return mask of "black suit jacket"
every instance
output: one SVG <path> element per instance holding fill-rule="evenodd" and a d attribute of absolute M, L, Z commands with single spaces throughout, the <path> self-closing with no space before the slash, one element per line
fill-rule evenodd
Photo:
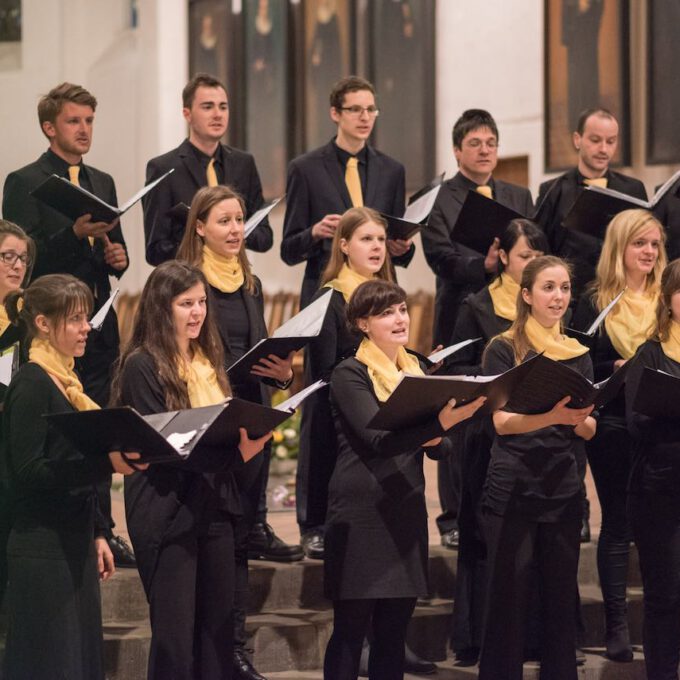
<path fill-rule="evenodd" d="M 68 273 L 85 282 L 95 295 L 95 311 L 107 300 L 111 291 L 109 276 L 121 277 L 124 272 L 112 268 L 105 263 L 102 240 L 96 238 L 94 247 L 90 247 L 87 237 L 79 240 L 73 232 L 71 220 L 28 194 L 52 174 L 61 174 L 61 167 L 56 164 L 53 154 L 45 152 L 37 161 L 9 174 L 5 182 L 3 196 L 3 217 L 20 225 L 36 241 L 37 257 L 31 278 L 53 273 Z M 85 356 L 77 362 L 86 392 L 102 406 L 108 401 L 109 373 L 111 365 L 118 355 L 119 339 L 116 313 L 113 308 L 107 315 L 101 331 L 92 331 L 89 336 Z M 111 176 L 90 166 L 84 168 L 90 181 L 93 193 L 110 205 L 117 205 L 115 185 Z M 117 224 L 108 234 L 110 242 L 121 243 L 126 248 L 121 226 Z"/>
<path fill-rule="evenodd" d="M 460 304 L 467 295 L 481 289 L 487 281 L 484 265 L 485 254 L 481 254 L 454 241 L 452 232 L 468 192 L 475 185 L 459 172 L 453 178 L 445 182 L 440 191 L 427 225 L 421 232 L 424 253 L 427 261 L 437 278 L 434 327 L 434 344 L 449 344 Z M 533 214 L 533 204 L 529 190 L 500 180 L 493 180 L 494 199 L 501 204 L 526 216 Z"/>
<path fill-rule="evenodd" d="M 665 227 L 667 237 L 666 248 L 669 261 L 680 257 L 680 181 L 679 179 L 657 206 L 654 212 Z M 658 191 L 660 187 L 656 187 L 654 191 Z"/>
<path fill-rule="evenodd" d="M 312 238 L 312 226 L 328 214 L 341 214 L 353 207 L 332 140 L 327 144 L 295 159 L 289 164 L 287 183 L 287 202 L 281 247 L 281 257 L 286 264 L 293 265 L 306 261 L 301 297 L 301 306 L 307 306 L 318 287 L 320 277 L 329 259 L 332 240 L 327 238 L 316 241 Z M 396 216 L 403 215 L 405 200 L 405 173 L 403 165 L 386 155 L 368 146 L 367 182 L 364 204 L 380 212 Z M 407 266 L 413 256 L 414 246 L 408 253 L 392 261 L 396 264 Z"/>
<path fill-rule="evenodd" d="M 176 148 L 149 161 L 146 170 L 147 185 L 174 167 L 174 172 L 143 198 L 146 259 L 149 264 L 156 265 L 174 258 L 184 233 L 186 224 L 184 220 L 176 220 L 167 215 L 168 211 L 179 203 L 190 205 L 196 192 L 206 184 L 206 175 L 187 138 Z M 252 155 L 222 144 L 222 153 L 225 160 L 224 175 L 224 184 L 233 187 L 243 198 L 246 205 L 246 219 L 262 206 L 264 202 L 259 175 Z M 273 245 L 273 234 L 266 218 L 246 240 L 246 246 L 253 251 L 266 252 Z"/>
<path fill-rule="evenodd" d="M 556 178 L 545 182 L 540 185 L 535 219 L 548 238 L 552 253 L 570 261 L 574 269 L 572 284 L 572 302 L 576 304 L 581 293 L 587 284 L 594 278 L 596 265 L 601 251 L 602 243 L 599 239 L 571 230 L 563 229 L 562 223 L 580 192 L 585 190 L 576 167 Z M 647 199 L 646 191 L 641 181 L 610 170 L 606 174 L 608 181 L 608 188 L 630 195 L 643 200 Z"/>

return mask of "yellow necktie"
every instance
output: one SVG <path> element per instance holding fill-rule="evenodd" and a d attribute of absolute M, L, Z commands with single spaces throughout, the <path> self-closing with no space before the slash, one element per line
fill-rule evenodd
<path fill-rule="evenodd" d="M 358 159 L 355 157 L 350 157 L 347 162 L 345 177 L 345 181 L 352 203 L 353 207 L 363 207 L 363 200 L 361 184 L 358 168 Z"/>
<path fill-rule="evenodd" d="M 479 193 L 489 199 L 493 199 L 493 195 L 491 186 L 487 185 L 478 185 L 475 192 Z"/>
<path fill-rule="evenodd" d="M 207 183 L 209 187 L 213 187 L 218 185 L 218 180 L 215 168 L 215 162 L 214 158 L 211 158 L 208 164 L 206 171 Z"/>
<path fill-rule="evenodd" d="M 592 186 L 596 186 L 602 188 L 607 188 L 608 184 L 608 181 L 606 177 L 602 177 L 600 178 L 595 178 L 591 179 L 585 178 L 584 180 L 584 184 Z"/>
<path fill-rule="evenodd" d="M 70 182 L 77 186 L 80 186 L 79 177 L 80 165 L 73 165 L 69 166 L 68 170 Z M 88 236 L 88 240 L 91 247 L 93 247 L 94 243 L 94 237 Z"/>

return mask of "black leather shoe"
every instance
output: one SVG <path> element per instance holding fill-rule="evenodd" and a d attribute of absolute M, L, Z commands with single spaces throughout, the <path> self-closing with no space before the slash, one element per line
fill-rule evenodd
<path fill-rule="evenodd" d="M 324 534 L 319 530 L 311 530 L 302 534 L 301 542 L 304 553 L 307 558 L 320 560 L 324 558 Z"/>
<path fill-rule="evenodd" d="M 424 675 L 429 675 L 434 673 L 437 671 L 437 667 L 434 663 L 421 658 L 406 644 L 405 648 L 404 671 L 408 673 Z"/>
<path fill-rule="evenodd" d="M 591 540 L 591 533 L 588 519 L 584 518 L 582 524 L 580 535 L 580 543 L 589 543 Z"/>
<path fill-rule="evenodd" d="M 289 562 L 298 561 L 302 559 L 304 555 L 302 546 L 298 544 L 293 545 L 284 543 L 280 538 L 276 536 L 271 526 L 265 523 L 257 523 L 252 528 L 248 538 L 248 559 L 258 559 L 282 562 Z"/>
<path fill-rule="evenodd" d="M 476 665 L 479 659 L 479 647 L 468 647 L 455 652 L 455 665 L 465 667 Z"/>
<path fill-rule="evenodd" d="M 266 680 L 266 678 L 257 671 L 249 659 L 245 650 L 241 648 L 234 648 L 234 655 L 233 676 L 234 680 Z"/>
<path fill-rule="evenodd" d="M 459 546 L 459 529 L 452 529 L 448 531 L 441 534 L 441 545 L 446 548 L 451 549 L 457 549 Z"/>
<path fill-rule="evenodd" d="M 114 563 L 117 568 L 136 568 L 136 560 L 133 551 L 127 542 L 120 536 L 113 536 L 107 540 L 107 541 L 113 555 Z"/>

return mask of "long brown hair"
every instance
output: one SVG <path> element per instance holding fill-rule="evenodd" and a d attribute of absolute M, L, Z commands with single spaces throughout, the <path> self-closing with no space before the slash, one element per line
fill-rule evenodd
<path fill-rule="evenodd" d="M 663 271 L 660 283 L 660 292 L 656 312 L 656 328 L 652 337 L 660 342 L 666 342 L 669 338 L 671 324 L 672 320 L 671 311 L 671 299 L 674 294 L 680 291 L 680 259 L 676 259 L 667 265 Z"/>
<path fill-rule="evenodd" d="M 237 200 L 245 217 L 246 210 L 243 198 L 230 187 L 219 185 L 211 187 L 202 187 L 195 195 L 192 201 L 184 234 L 177 252 L 177 259 L 186 261 L 190 264 L 200 268 L 202 263 L 204 240 L 197 232 L 197 223 L 207 221 L 213 208 L 222 201 L 232 199 Z M 237 257 L 244 274 L 244 283 L 246 290 L 252 294 L 256 294 L 256 282 L 246 255 L 244 238 Z"/>
<path fill-rule="evenodd" d="M 527 337 L 525 327 L 527 320 L 531 313 L 531 305 L 525 301 L 523 295 L 524 291 L 531 292 L 539 274 L 547 268 L 560 266 L 565 269 L 571 279 L 571 267 L 559 257 L 548 255 L 538 257 L 528 263 L 523 271 L 517 302 L 517 316 L 506 334 L 496 337 L 511 344 L 513 349 L 516 364 L 521 363 L 529 351 L 534 349 Z M 559 323 L 562 329 L 562 322 Z"/>
<path fill-rule="evenodd" d="M 653 226 L 658 227 L 660 235 L 659 254 L 653 269 L 646 277 L 646 292 L 653 292 L 658 290 L 661 274 L 666 265 L 667 259 L 665 247 L 666 238 L 664 228 L 651 212 L 641 209 L 630 209 L 617 214 L 608 225 L 601 253 L 598 261 L 595 281 L 591 284 L 593 300 L 598 311 L 602 311 L 612 299 L 626 287 L 626 275 L 624 263 L 625 248 L 642 233 Z"/>
<path fill-rule="evenodd" d="M 144 351 L 152 357 L 166 396 L 166 406 L 168 410 L 189 408 L 190 404 L 186 384 L 180 377 L 178 370 L 179 347 L 177 343 L 173 317 L 172 304 L 174 299 L 200 282 L 207 292 L 208 285 L 204 275 L 199 268 L 180 261 L 167 261 L 153 270 L 144 287 L 134 320 L 131 338 L 122 352 L 112 384 L 112 404 L 122 404 L 122 378 L 126 363 L 133 356 Z M 230 395 L 231 391 L 224 367 L 223 347 L 212 318 L 211 311 L 208 304 L 206 317 L 198 337 L 190 342 L 192 349 L 200 348 L 215 369 L 219 385 L 226 396 Z"/>
<path fill-rule="evenodd" d="M 341 251 L 341 240 L 349 241 L 357 229 L 368 222 L 372 222 L 383 227 L 387 233 L 387 224 L 383 217 L 373 209 L 365 207 L 355 207 L 349 209 L 342 215 L 332 241 L 330 258 L 321 278 L 321 287 L 337 277 L 343 265 L 348 262 L 348 257 Z M 388 281 L 394 281 L 392 266 L 389 254 L 386 248 L 385 255 L 385 260 L 376 277 Z"/>

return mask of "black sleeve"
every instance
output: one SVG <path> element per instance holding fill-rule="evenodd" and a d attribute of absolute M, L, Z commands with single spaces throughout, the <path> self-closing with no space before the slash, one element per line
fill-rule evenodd
<path fill-rule="evenodd" d="M 249 156 L 248 181 L 248 193 L 245 198 L 248 218 L 265 204 L 262 191 L 261 181 L 253 158 Z M 246 247 L 255 252 L 267 252 L 273 246 L 273 231 L 266 217 L 246 239 Z"/>
<path fill-rule="evenodd" d="M 338 337 L 342 334 L 347 323 L 346 318 L 346 307 L 340 292 L 334 291 L 319 335 L 308 345 L 305 355 L 306 374 L 309 384 L 320 379 L 329 379 L 334 368 L 343 357 L 339 356 Z M 322 289 L 314 296 L 313 301 L 326 292 L 327 289 Z"/>
<path fill-rule="evenodd" d="M 48 422 L 41 416 L 54 411 L 51 401 L 51 392 L 56 388 L 46 381 L 52 380 L 47 376 L 42 377 L 37 374 L 30 376 L 24 373 L 15 380 L 9 389 L 4 406 L 4 430 L 8 435 L 6 449 L 12 474 L 21 486 L 36 489 L 66 489 L 84 486 L 105 480 L 113 472 L 108 456 L 90 456 L 79 459 L 65 460 L 50 458 L 46 449 L 48 445 Z"/>
<path fill-rule="evenodd" d="M 341 418 L 351 431 L 351 435 L 359 441 L 361 445 L 382 456 L 390 456 L 419 449 L 427 440 L 445 435 L 436 415 L 426 424 L 402 429 L 393 432 L 368 428 L 367 425 L 379 410 L 379 404 L 366 373 L 356 361 L 340 364 L 333 373 L 331 384 L 331 400 Z"/>
<path fill-rule="evenodd" d="M 482 362 L 483 375 L 498 375 L 503 373 L 514 367 L 515 363 L 513 346 L 503 338 L 497 338 L 492 340 L 486 348 L 483 355 Z"/>
<path fill-rule="evenodd" d="M 445 365 L 445 373 L 451 375 L 477 375 L 481 373 L 482 367 L 482 356 L 485 344 L 483 339 L 464 348 L 455 353 Z M 483 336 L 476 317 L 470 305 L 470 296 L 467 297 L 460 306 L 450 343 L 452 345 L 462 341 Z"/>
<path fill-rule="evenodd" d="M 596 334 L 591 346 L 591 355 L 595 379 L 598 381 L 605 380 L 615 372 L 615 362 L 621 358 L 615 350 L 608 336 L 603 322 Z M 571 325 L 575 329 L 584 333 L 597 317 L 598 313 L 591 295 L 587 294 L 580 298 Z"/>
<path fill-rule="evenodd" d="M 172 192 L 169 186 L 163 186 L 167 182 L 172 182 L 172 175 L 153 190 L 146 194 L 142 199 L 144 222 L 145 244 L 146 248 L 145 253 L 146 261 L 151 265 L 156 266 L 167 260 L 174 258 L 178 245 L 173 228 L 173 219 L 167 214 L 172 207 Z M 148 162 L 146 169 L 146 181 L 147 185 L 159 178 L 170 169 L 159 164 L 155 158 Z"/>
<path fill-rule="evenodd" d="M 398 176 L 396 184 L 396 190 L 393 196 L 393 203 L 389 214 L 398 217 L 402 217 L 405 209 L 405 171 L 404 166 L 400 164 Z M 415 244 L 412 243 L 410 249 L 403 255 L 391 258 L 392 262 L 395 266 L 408 267 L 415 253 Z"/>

